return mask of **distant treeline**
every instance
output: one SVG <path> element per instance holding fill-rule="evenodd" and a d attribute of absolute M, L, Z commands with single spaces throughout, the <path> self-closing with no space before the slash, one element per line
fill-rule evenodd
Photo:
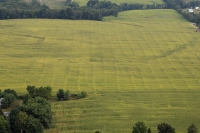
<path fill-rule="evenodd" d="M 200 5 L 200 1 L 191 1 L 186 3 L 185 1 L 181 0 L 164 0 L 164 1 L 166 4 L 166 8 L 169 8 L 174 9 L 178 12 L 185 18 L 189 21 L 197 24 L 197 26 L 200 26 L 200 14 L 190 13 L 184 11 L 181 9 L 188 8 L 192 8 L 199 7 Z"/>
<path fill-rule="evenodd" d="M 198 6 L 200 6 L 200 1 L 192 1 L 187 3 L 182 0 L 164 0 L 165 4 L 156 4 L 150 5 L 138 4 L 131 4 L 125 3 L 118 5 L 109 1 L 90 0 L 88 1 L 86 6 L 84 6 L 80 7 L 76 2 L 72 2 L 71 0 L 67 0 L 66 3 L 66 9 L 57 10 L 55 9 L 51 9 L 47 6 L 45 5 L 41 5 L 37 0 L 33 0 L 30 2 L 26 2 L 18 0 L 0 0 L 0 19 L 11 19 L 32 18 L 41 18 L 58 19 L 89 20 L 96 20 L 100 21 L 104 18 L 103 17 L 112 15 L 117 17 L 118 16 L 118 12 L 129 10 L 138 10 L 159 9 L 175 9 L 181 14 L 188 20 L 191 22 L 195 23 L 200 26 L 200 14 L 189 13 L 182 11 L 182 9 L 187 8 Z"/>
<path fill-rule="evenodd" d="M 93 0 L 89 0 L 86 6 L 80 7 L 77 3 L 73 2 L 66 3 L 66 9 L 58 10 L 54 9 L 50 9 L 49 7 L 45 5 L 41 5 L 38 1 L 34 0 L 31 1 L 33 2 L 26 2 L 15 0 L 0 0 L 0 19 L 10 19 L 31 18 L 39 18 L 60 19 L 71 19 L 76 20 L 74 19 L 91 20 L 102 20 L 103 17 L 112 15 L 113 16 L 117 16 L 119 12 L 127 10 L 133 10 L 154 9 L 160 9 L 165 8 L 164 4 L 151 5 L 135 4 L 130 4 L 126 3 L 118 5 L 115 3 L 110 2 L 112 1 L 103 1 Z"/>

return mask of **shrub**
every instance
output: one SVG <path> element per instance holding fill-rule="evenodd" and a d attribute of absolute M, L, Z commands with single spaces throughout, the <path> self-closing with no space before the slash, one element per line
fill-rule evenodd
<path fill-rule="evenodd" d="M 87 93 L 84 91 L 81 92 L 82 98 L 83 98 L 87 96 Z"/>
<path fill-rule="evenodd" d="M 188 133 L 198 133 L 198 131 L 197 127 L 193 124 L 191 124 L 187 130 L 188 130 Z"/>
<path fill-rule="evenodd" d="M 65 100 L 69 100 L 71 96 L 71 95 L 69 90 L 67 90 L 64 95 L 65 99 Z"/>
<path fill-rule="evenodd" d="M 172 127 L 170 127 L 172 126 L 166 123 L 161 123 L 160 125 L 159 123 L 157 127 L 158 133 L 175 133 L 175 129 Z"/>
<path fill-rule="evenodd" d="M 77 99 L 81 99 L 82 98 L 82 94 L 80 93 L 77 94 Z"/>
<path fill-rule="evenodd" d="M 59 89 L 58 93 L 57 91 L 57 96 L 58 100 L 62 100 L 63 99 L 64 101 L 65 97 L 64 90 L 63 89 Z"/>

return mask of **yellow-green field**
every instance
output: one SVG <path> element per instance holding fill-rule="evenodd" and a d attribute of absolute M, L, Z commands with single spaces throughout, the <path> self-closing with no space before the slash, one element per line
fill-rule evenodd
<path fill-rule="evenodd" d="M 0 89 L 11 88 L 22 94 L 26 93 L 25 89 L 27 85 L 45 86 L 47 85 L 52 86 L 54 96 L 59 88 L 68 89 L 75 94 L 83 90 L 88 93 L 88 97 L 80 100 L 75 100 L 64 102 L 56 102 L 52 103 L 54 123 L 56 124 L 56 128 L 45 131 L 51 133 L 79 132 L 93 132 L 98 129 L 104 133 L 131 132 L 133 124 L 138 121 L 144 121 L 147 126 L 151 127 L 153 132 L 156 132 L 156 125 L 162 122 L 166 122 L 170 124 L 175 128 L 177 133 L 182 133 L 186 132 L 188 126 L 193 123 L 200 129 L 200 107 L 199 105 L 200 97 L 200 33 L 195 33 L 195 27 L 180 16 L 173 10 L 148 10 L 144 11 L 131 11 L 119 13 L 119 17 L 106 17 L 103 22 L 95 21 L 50 20 L 46 19 L 8 20 L 0 20 Z"/>

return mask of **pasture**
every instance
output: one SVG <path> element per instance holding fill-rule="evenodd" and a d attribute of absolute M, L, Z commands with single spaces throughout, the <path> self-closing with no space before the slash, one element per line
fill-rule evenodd
<path fill-rule="evenodd" d="M 0 89 L 10 88 L 15 90 L 21 94 L 25 94 L 27 85 L 45 86 L 50 85 L 53 89 L 54 96 L 59 88 L 68 89 L 75 94 L 83 90 L 88 93 L 88 97 L 82 99 L 63 102 L 53 102 L 52 105 L 54 122 L 57 127 L 46 131 L 48 133 L 77 132 L 93 132 L 100 129 L 103 133 L 118 132 L 131 132 L 133 124 L 138 121 L 144 121 L 147 126 L 151 127 L 152 131 L 156 133 L 156 125 L 162 122 L 166 122 L 170 124 L 175 128 L 177 133 L 181 133 L 186 132 L 188 126 L 193 123 L 200 129 L 200 108 L 199 104 L 200 96 L 200 44 L 200 34 L 195 32 L 195 27 L 180 16 L 173 10 L 145 10 L 141 11 L 130 11 L 119 13 L 119 17 L 106 17 L 103 22 L 97 21 L 84 21 L 37 19 L 11 20 L 0 20 Z"/>

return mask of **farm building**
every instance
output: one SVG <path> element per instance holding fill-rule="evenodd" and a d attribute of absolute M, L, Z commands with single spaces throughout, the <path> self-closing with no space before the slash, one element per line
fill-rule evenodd
<path fill-rule="evenodd" d="M 188 9 L 189 14 L 190 13 L 193 13 L 194 12 L 193 9 Z"/>

